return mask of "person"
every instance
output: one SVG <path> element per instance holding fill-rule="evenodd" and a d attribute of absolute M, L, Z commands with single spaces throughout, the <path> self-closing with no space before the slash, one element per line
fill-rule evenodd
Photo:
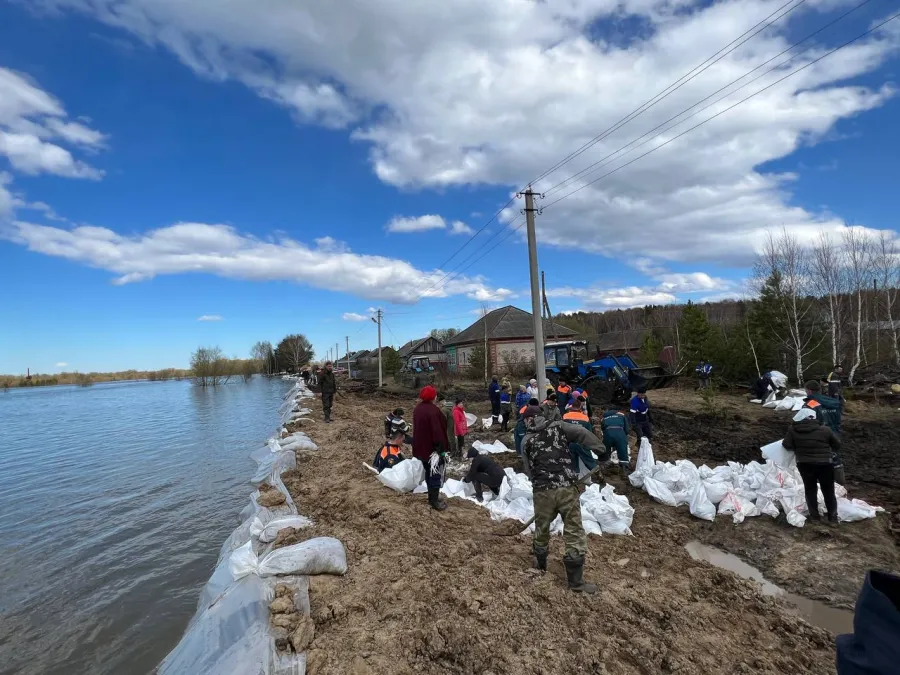
<path fill-rule="evenodd" d="M 385 438 L 389 438 L 392 432 L 392 428 L 397 421 L 405 421 L 404 419 L 405 411 L 401 408 L 395 408 L 393 411 L 387 414 L 384 420 L 384 430 Z M 410 445 L 412 444 L 412 436 L 407 432 L 404 438 L 404 443 Z"/>
<path fill-rule="evenodd" d="M 454 417 L 455 411 L 455 399 L 443 398 L 442 400 L 438 394 L 436 401 L 440 400 L 440 409 L 444 415 L 447 432 L 447 445 L 448 451 L 456 456 L 461 460 L 463 455 L 456 453 L 456 446 L 455 421 Z"/>
<path fill-rule="evenodd" d="M 531 398 L 528 393 L 525 385 L 520 385 L 516 395 L 515 402 L 516 418 L 520 418 L 521 411 L 528 403 L 529 399 Z"/>
<path fill-rule="evenodd" d="M 558 385 L 556 389 L 557 397 L 557 401 L 559 408 L 560 415 L 564 414 L 566 405 L 568 404 L 570 398 L 569 394 L 571 393 L 572 389 L 563 377 L 560 377 Z"/>
<path fill-rule="evenodd" d="M 531 379 L 526 389 L 529 399 L 539 397 L 538 384 L 537 379 Z"/>
<path fill-rule="evenodd" d="M 699 387 L 701 390 L 709 387 L 712 369 L 712 365 L 703 360 L 701 360 L 695 369 L 697 375 L 699 380 Z"/>
<path fill-rule="evenodd" d="M 646 395 L 646 389 L 640 387 L 631 401 L 630 412 L 632 428 L 635 428 L 638 444 L 645 435 L 652 442 L 652 422 L 650 410 L 650 405 Z"/>
<path fill-rule="evenodd" d="M 479 502 L 483 502 L 482 491 L 482 486 L 487 486 L 497 498 L 505 475 L 504 470 L 486 454 L 481 454 L 473 448 L 469 448 L 467 457 L 472 460 L 469 470 L 463 481 L 467 483 L 472 483 L 475 490 L 475 499 Z"/>
<path fill-rule="evenodd" d="M 573 466 L 580 477 L 595 469 L 598 461 L 579 443 L 570 443 L 569 448 L 572 458 Z M 593 434 L 593 426 L 588 415 L 584 412 L 584 397 L 578 396 L 568 407 L 561 419 L 566 423 L 579 425 Z"/>
<path fill-rule="evenodd" d="M 461 458 L 463 454 L 463 450 L 465 445 L 465 437 L 468 433 L 468 424 L 465 412 L 465 402 L 461 399 L 456 399 L 455 405 L 453 411 L 453 419 L 455 435 L 457 455 Z"/>
<path fill-rule="evenodd" d="M 443 482 L 448 450 L 446 419 L 436 404 L 437 392 L 433 386 L 427 384 L 419 394 L 420 401 L 415 407 L 413 415 L 413 455 L 424 464 L 428 491 L 428 502 L 432 509 L 442 511 L 447 508 L 446 503 L 439 499 L 439 492 Z"/>
<path fill-rule="evenodd" d="M 310 371 L 308 365 L 301 370 L 300 375 L 304 382 L 304 385 L 308 387 L 310 382 Z"/>
<path fill-rule="evenodd" d="M 521 444 L 525 435 L 525 427 L 524 414 L 528 406 L 538 406 L 538 398 L 531 398 L 525 406 L 519 410 L 519 417 L 516 425 L 514 429 L 514 439 L 516 454 L 521 457 L 522 455 L 522 451 Z M 558 413 L 558 409 L 554 401 L 552 408 Z"/>
<path fill-rule="evenodd" d="M 555 391 L 549 391 L 545 400 L 540 403 L 540 407 L 544 410 L 544 414 L 547 419 L 553 421 L 561 420 L 562 418 L 558 404 L 558 397 Z M 538 399 L 533 399 L 536 404 Z"/>
<path fill-rule="evenodd" d="M 843 377 L 843 368 L 841 364 L 836 364 L 831 372 L 828 376 L 828 385 L 827 392 L 828 396 L 842 401 Z"/>
<path fill-rule="evenodd" d="M 768 372 L 756 379 L 751 386 L 751 393 L 752 397 L 764 401 L 768 397 L 770 392 L 776 392 L 777 388 Z"/>
<path fill-rule="evenodd" d="M 500 387 L 497 376 L 493 376 L 489 388 L 489 399 L 490 399 L 493 422 L 496 422 L 500 412 Z"/>
<path fill-rule="evenodd" d="M 512 402 L 508 386 L 504 384 L 501 386 L 500 397 L 500 409 L 502 421 L 501 424 L 501 432 L 509 432 L 508 425 L 512 410 Z"/>
<path fill-rule="evenodd" d="M 839 399 L 821 394 L 821 384 L 815 380 L 809 380 L 805 385 L 807 396 L 804 400 L 804 407 L 811 409 L 815 412 L 818 423 L 828 426 L 836 437 L 840 438 L 841 428 L 842 405 Z M 841 485 L 845 484 L 845 475 L 842 460 L 838 452 L 833 452 L 832 461 L 835 471 L 835 481 Z"/>
<path fill-rule="evenodd" d="M 798 471 L 803 481 L 810 521 L 817 522 L 821 520 L 818 507 L 817 493 L 820 486 L 826 506 L 828 523 L 835 526 L 838 521 L 834 468 L 832 461 L 832 453 L 840 450 L 840 442 L 828 426 L 822 424 L 818 421 L 814 409 L 804 408 L 797 412 L 782 444 L 787 449 L 795 452 Z"/>
<path fill-rule="evenodd" d="M 408 424 L 401 416 L 395 419 L 391 426 L 389 436 L 384 445 L 378 452 L 373 463 L 374 468 L 380 473 L 386 469 L 392 467 L 405 459 L 402 452 L 404 440 L 408 435 L 410 429 Z"/>
<path fill-rule="evenodd" d="M 628 418 L 625 414 L 615 408 L 611 408 L 604 412 L 601 422 L 604 444 L 609 452 L 615 451 L 617 455 L 619 468 L 623 477 L 627 477 L 630 468 L 628 454 L 628 436 L 630 429 Z"/>
<path fill-rule="evenodd" d="M 897 672 L 900 661 L 900 642 L 896 638 L 900 633 L 900 576 L 886 572 L 869 570 L 866 575 L 855 606 L 853 633 L 838 635 L 836 639 L 836 665 L 837 675 L 884 675 Z"/>
<path fill-rule="evenodd" d="M 336 380 L 333 370 L 333 365 L 331 361 L 327 361 L 319 376 L 319 381 L 324 415 L 326 423 L 332 423 L 331 414 L 334 397 L 337 390 Z"/>
<path fill-rule="evenodd" d="M 535 519 L 534 523 L 533 550 L 538 570 L 546 571 L 551 524 L 558 514 L 562 516 L 564 528 L 563 536 L 565 547 L 564 561 L 569 589 L 576 592 L 596 593 L 596 585 L 583 581 L 583 572 L 587 543 L 581 517 L 580 490 L 577 486 L 578 479 L 573 467 L 568 443 L 578 443 L 595 452 L 602 452 L 602 444 L 596 436 L 580 425 L 547 420 L 539 406 L 528 405 L 523 415 L 526 427 L 526 435 L 522 442 L 523 462 L 526 473 L 532 481 Z"/>

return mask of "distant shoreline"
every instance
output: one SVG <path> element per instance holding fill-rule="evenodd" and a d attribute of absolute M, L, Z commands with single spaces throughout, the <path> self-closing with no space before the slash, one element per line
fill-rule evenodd
<path fill-rule="evenodd" d="M 172 369 L 157 371 L 128 371 L 116 373 L 63 373 L 56 375 L 35 374 L 29 378 L 22 376 L 0 375 L 0 389 L 6 390 L 24 388 L 56 386 L 88 386 L 111 382 L 156 381 L 182 380 L 192 378 L 192 373 L 188 370 Z"/>

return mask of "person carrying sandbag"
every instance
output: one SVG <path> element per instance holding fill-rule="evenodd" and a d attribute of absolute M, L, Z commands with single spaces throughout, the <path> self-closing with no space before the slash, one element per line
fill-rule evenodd
<path fill-rule="evenodd" d="M 792 424 L 782 442 L 783 447 L 795 452 L 798 471 L 803 481 L 810 522 L 817 522 L 822 519 L 819 513 L 817 494 L 820 486 L 825 501 L 828 523 L 835 526 L 838 522 L 837 504 L 835 491 L 834 468 L 832 462 L 832 453 L 840 450 L 840 442 L 829 427 L 818 422 L 814 409 L 803 408 L 794 416 Z"/>

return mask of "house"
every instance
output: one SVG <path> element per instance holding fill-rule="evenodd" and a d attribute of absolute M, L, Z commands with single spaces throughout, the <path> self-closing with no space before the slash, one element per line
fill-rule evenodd
<path fill-rule="evenodd" d="M 427 336 L 422 338 L 412 340 L 403 345 L 398 351 L 400 357 L 404 367 L 410 367 L 413 360 L 426 358 L 429 359 L 430 363 L 433 367 L 438 368 L 447 361 L 447 356 L 442 342 L 431 336 Z"/>
<path fill-rule="evenodd" d="M 356 350 L 345 354 L 335 362 L 335 367 L 347 369 L 349 360 L 349 369 L 351 374 L 359 369 L 359 358 L 368 353 L 368 350 Z"/>
<path fill-rule="evenodd" d="M 473 348 L 484 347 L 486 333 L 491 362 L 501 369 L 508 369 L 534 362 L 534 345 L 533 314 L 512 306 L 506 306 L 489 313 L 444 343 L 449 371 L 455 372 L 467 368 Z M 577 335 L 575 331 L 544 319 L 544 338 L 567 338 Z"/>
<path fill-rule="evenodd" d="M 599 335 L 595 339 L 591 339 L 589 346 L 593 352 L 592 356 L 597 357 L 605 356 L 610 353 L 617 355 L 627 354 L 637 360 L 646 335 L 650 332 L 650 329 L 639 329 L 616 331 Z"/>

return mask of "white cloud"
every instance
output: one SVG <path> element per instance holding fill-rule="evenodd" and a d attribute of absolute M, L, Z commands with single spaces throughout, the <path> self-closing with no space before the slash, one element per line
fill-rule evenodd
<path fill-rule="evenodd" d="M 10 70 L 0 67 L 0 154 L 6 157 L 14 170 L 29 175 L 47 173 L 65 177 L 98 180 L 103 177 L 103 172 L 75 158 L 71 152 L 59 144 L 66 143 L 94 151 L 104 147 L 106 139 L 105 135 L 78 122 L 67 121 L 66 112 L 60 102 L 21 75 Z"/>
<path fill-rule="evenodd" d="M 370 317 L 365 315 L 360 314 L 353 312 L 347 312 L 342 314 L 342 318 L 344 321 L 359 322 L 368 321 Z"/>
<path fill-rule="evenodd" d="M 678 301 L 677 297 L 673 294 L 642 287 L 634 287 L 612 288 L 614 289 L 562 287 L 553 289 L 547 289 L 546 293 L 548 297 L 567 297 L 580 298 L 586 310 L 621 309 L 650 305 L 659 305 L 672 304 Z"/>
<path fill-rule="evenodd" d="M 202 315 L 196 320 L 202 322 L 215 322 L 222 321 L 223 317 L 219 315 Z"/>
<path fill-rule="evenodd" d="M 482 287 L 468 293 L 469 298 L 482 302 L 496 302 L 503 301 L 509 298 L 517 296 L 515 292 L 509 289 L 503 288 L 490 289 Z"/>
<path fill-rule="evenodd" d="M 461 221 L 454 221 L 451 225 L 450 230 L 450 234 L 455 235 L 472 235 L 475 231 L 470 227 L 466 224 Z"/>
<path fill-rule="evenodd" d="M 69 365 L 65 362 L 57 362 L 55 365 L 55 367 L 59 368 L 63 368 L 68 366 Z"/>
<path fill-rule="evenodd" d="M 442 217 L 437 215 L 424 215 L 417 217 L 394 217 L 388 224 L 386 228 L 388 232 L 399 233 L 404 233 L 417 232 L 438 229 L 446 229 L 446 222 Z"/>
<path fill-rule="evenodd" d="M 117 274 L 112 283 L 119 285 L 149 280 L 159 275 L 202 273 L 252 281 L 286 280 L 369 299 L 411 304 L 421 298 L 466 295 L 471 297 L 504 298 L 513 294 L 507 289 L 491 289 L 481 277 L 458 277 L 440 284 L 445 275 L 442 270 L 422 271 L 403 260 L 334 249 L 329 241 L 326 247 L 314 247 L 286 238 L 262 241 L 228 226 L 197 223 L 180 223 L 134 236 L 124 236 L 106 228 L 83 226 L 67 229 L 15 220 L 9 227 L 0 228 L 0 237 L 26 246 L 29 250 L 77 262 Z"/>
<path fill-rule="evenodd" d="M 550 0 L 455 0 L 409 3 L 392 0 L 344 0 L 341 4 L 247 0 L 42 0 L 42 5 L 76 9 L 167 49 L 202 77 L 239 82 L 291 109 L 301 121 L 335 127 L 354 125 L 351 137 L 368 145 L 373 170 L 382 181 L 401 187 L 439 187 L 484 184 L 516 188 L 638 107 L 775 9 L 775 0 Z M 840 225 L 839 219 L 792 205 L 789 176 L 761 172 L 760 167 L 832 135 L 837 122 L 886 104 L 895 90 L 854 85 L 853 78 L 871 74 L 896 52 L 900 38 L 895 22 L 678 140 L 546 210 L 537 222 L 541 242 L 618 257 L 636 252 L 663 260 L 748 264 L 768 227 L 784 225 L 799 234 Z M 647 112 L 535 186 L 542 191 L 606 156 L 785 49 L 792 39 L 822 25 L 821 7 L 848 7 L 856 0 L 813 0 L 736 50 Z M 631 154 L 616 156 L 595 178 L 778 78 L 779 73 L 766 77 Z M 641 34 L 610 41 L 628 20 L 642 24 Z M 825 52 L 815 45 L 795 62 L 802 65 Z"/>

